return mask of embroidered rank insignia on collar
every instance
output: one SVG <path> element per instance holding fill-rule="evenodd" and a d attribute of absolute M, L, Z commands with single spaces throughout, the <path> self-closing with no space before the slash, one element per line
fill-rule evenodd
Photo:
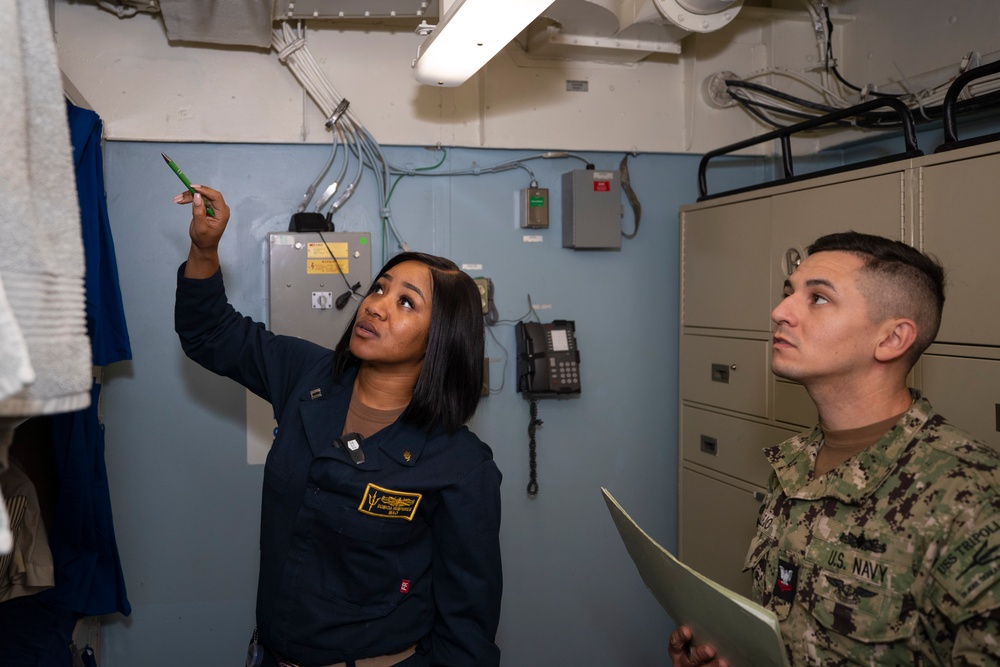
<path fill-rule="evenodd" d="M 366 489 L 364 497 L 358 508 L 360 512 L 373 516 L 402 519 L 412 521 L 423 494 L 386 489 L 369 482 Z"/>
<path fill-rule="evenodd" d="M 789 561 L 783 559 L 779 559 L 778 564 L 778 574 L 772 594 L 776 597 L 790 603 L 794 600 L 797 578 L 798 566 Z"/>

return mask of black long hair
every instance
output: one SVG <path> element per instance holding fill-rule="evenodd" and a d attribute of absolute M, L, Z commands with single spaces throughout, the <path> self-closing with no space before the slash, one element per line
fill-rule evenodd
<path fill-rule="evenodd" d="M 373 284 L 393 267 L 408 260 L 422 263 L 430 269 L 433 284 L 431 316 L 426 353 L 410 403 L 401 415 L 402 420 L 428 432 L 439 425 L 452 434 L 473 416 L 481 396 L 485 348 L 484 325 L 479 292 L 474 281 L 453 262 L 445 258 L 418 252 L 403 252 L 389 259 L 373 280 Z M 357 311 L 337 344 L 333 371 L 335 380 L 339 381 L 347 369 L 361 362 L 350 351 L 350 340 L 357 316 Z"/>

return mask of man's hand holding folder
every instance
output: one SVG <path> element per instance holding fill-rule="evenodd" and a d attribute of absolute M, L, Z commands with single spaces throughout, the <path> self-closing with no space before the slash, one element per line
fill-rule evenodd
<path fill-rule="evenodd" d="M 670 635 L 668 651 L 674 667 L 730 667 L 728 662 L 724 659 L 717 657 L 715 649 L 711 646 L 706 644 L 700 645 L 692 645 L 692 633 L 688 627 L 682 625 Z"/>

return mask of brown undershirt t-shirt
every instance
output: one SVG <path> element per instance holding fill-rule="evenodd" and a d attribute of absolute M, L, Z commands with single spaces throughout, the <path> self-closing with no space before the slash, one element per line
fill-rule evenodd
<path fill-rule="evenodd" d="M 405 409 L 405 407 L 389 410 L 383 410 L 375 409 L 363 404 L 357 399 L 355 394 L 351 400 L 344 428 L 344 433 L 359 433 L 362 437 L 367 438 L 389 425 L 395 422 Z"/>
<path fill-rule="evenodd" d="M 814 479 L 820 477 L 862 451 L 876 442 L 890 430 L 906 412 L 864 427 L 837 431 L 824 430 L 824 441 L 818 453 L 813 474 Z"/>

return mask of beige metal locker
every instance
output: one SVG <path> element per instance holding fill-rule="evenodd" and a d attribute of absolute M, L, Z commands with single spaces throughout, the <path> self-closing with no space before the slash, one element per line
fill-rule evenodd
<path fill-rule="evenodd" d="M 691 465 L 681 468 L 681 503 L 686 509 L 679 521 L 680 543 L 679 558 L 695 570 L 728 588 L 749 597 L 751 586 L 750 574 L 741 571 L 750 542 L 754 534 L 760 503 L 764 496 L 764 489 Z"/>
<path fill-rule="evenodd" d="M 920 361 L 920 386 L 936 410 L 952 423 L 968 431 L 977 438 L 1000 449 L 1000 349 L 979 349 L 980 354 L 991 354 L 993 358 L 978 358 L 970 356 L 954 356 L 939 354 L 925 354 Z M 966 354 L 970 354 L 971 350 L 961 350 Z"/>
<path fill-rule="evenodd" d="M 768 341 L 761 340 L 692 335 L 683 335 L 684 354 L 680 358 L 680 374 L 685 400 L 717 406 L 744 413 L 763 417 L 767 417 L 767 379 L 770 372 L 768 362 Z"/>
<path fill-rule="evenodd" d="M 776 421 L 791 425 L 796 425 L 803 429 L 814 426 L 818 421 L 818 414 L 815 406 L 804 387 L 800 384 L 775 378 L 774 387 L 774 417 Z"/>
<path fill-rule="evenodd" d="M 996 291 L 1000 285 L 1000 178 L 1000 155 L 995 144 L 925 158 L 919 170 L 922 215 L 921 220 L 922 249 L 938 257 L 946 269 L 946 302 L 942 324 L 937 342 L 992 346 L 1000 346 L 1000 309 Z M 982 154 L 991 149 L 995 154 Z"/>
<path fill-rule="evenodd" d="M 765 424 L 686 405 L 682 410 L 681 453 L 684 461 L 697 464 L 749 482 L 758 486 L 765 486 L 772 470 L 761 450 L 783 441 L 799 431 L 781 429 Z"/>
<path fill-rule="evenodd" d="M 682 278 L 685 288 L 682 293 L 682 326 L 730 329 L 745 329 L 767 331 L 769 327 L 768 288 L 769 268 L 766 255 L 770 236 L 770 207 L 767 198 L 689 212 L 682 219 Z"/>
<path fill-rule="evenodd" d="M 903 239 L 905 220 L 905 175 L 898 170 L 887 174 L 882 174 L 860 179 L 837 182 L 773 196 L 771 201 L 772 217 L 771 256 L 772 276 L 770 309 L 774 309 L 782 298 L 784 282 L 800 261 L 806 257 L 806 247 L 822 235 L 851 230 L 877 234 L 891 238 Z M 828 183 L 828 178 L 819 182 Z"/>

